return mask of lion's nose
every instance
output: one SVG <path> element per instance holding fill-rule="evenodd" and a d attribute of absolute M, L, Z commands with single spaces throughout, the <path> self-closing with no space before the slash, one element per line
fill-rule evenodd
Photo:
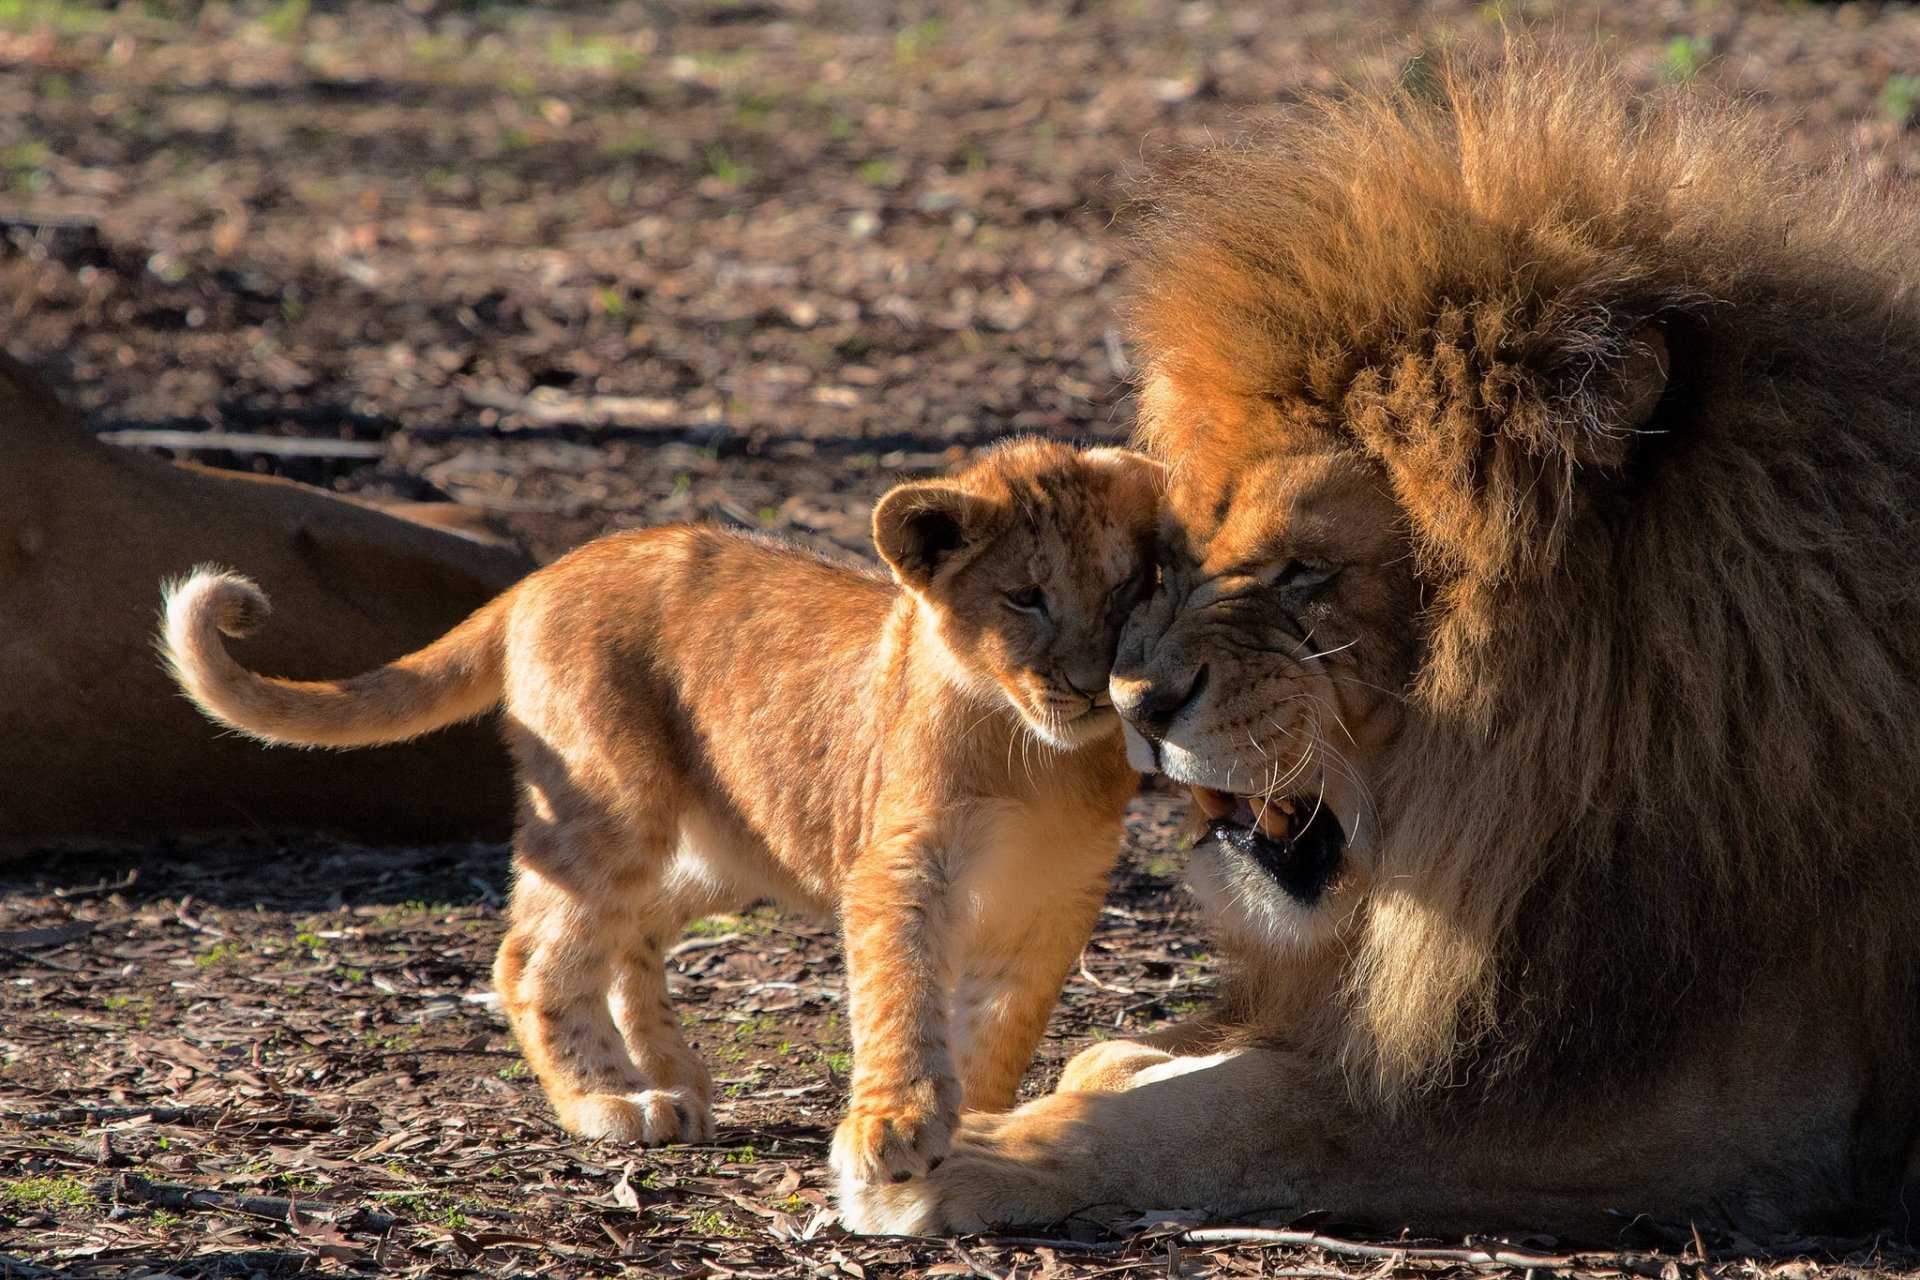
<path fill-rule="evenodd" d="M 1207 684 L 1208 668 L 1203 664 L 1181 679 L 1129 679 L 1116 676 L 1111 685 L 1115 705 L 1121 714 L 1147 737 L 1161 739 L 1182 710 L 1199 699 Z"/>

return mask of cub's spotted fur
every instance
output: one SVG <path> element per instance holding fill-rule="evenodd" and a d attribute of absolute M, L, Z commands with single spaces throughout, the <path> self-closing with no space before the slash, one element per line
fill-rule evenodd
<path fill-rule="evenodd" d="M 711 1137 L 711 1078 L 682 1036 L 667 994 L 662 952 L 690 919 L 764 898 L 840 916 L 846 941 L 855 1061 L 850 1110 L 834 1141 L 835 1167 L 853 1184 L 922 1174 L 945 1153 L 960 1108 L 1008 1108 L 1063 980 L 1093 926 L 1119 842 L 1121 810 L 1134 787 L 1106 690 L 1120 624 L 1151 587 L 1161 468 L 1130 452 L 1025 441 L 999 448 L 953 479 L 899 485 L 877 504 L 872 530 L 894 581 L 766 540 L 694 526 L 637 531 L 599 539 L 517 584 L 436 643 L 355 679 L 309 683 L 262 677 L 235 663 L 219 637 L 250 632 L 268 612 L 265 594 L 235 574 L 203 570 L 168 592 L 162 648 L 183 688 L 212 718 L 271 742 L 343 747 L 405 739 L 500 706 L 522 787 L 510 921 L 494 976 L 516 1035 L 565 1126 L 583 1135 L 649 1143 Z"/>

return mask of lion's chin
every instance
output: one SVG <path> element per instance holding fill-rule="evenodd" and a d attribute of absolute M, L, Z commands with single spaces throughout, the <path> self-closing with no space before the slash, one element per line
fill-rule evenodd
<path fill-rule="evenodd" d="M 1239 796 L 1200 786 L 1189 788 L 1206 823 L 1207 833 L 1222 849 L 1256 865 L 1303 908 L 1315 907 L 1339 874 L 1347 854 L 1347 833 L 1331 807 L 1313 795 L 1279 798 Z"/>

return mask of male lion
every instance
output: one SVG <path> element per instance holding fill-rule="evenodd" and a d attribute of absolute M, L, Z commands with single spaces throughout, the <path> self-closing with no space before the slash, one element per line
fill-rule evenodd
<path fill-rule="evenodd" d="M 1635 1214 L 1721 1225 L 1758 1238 L 1892 1217 L 1920 1107 L 1920 857 L 1920 202 L 1881 200 L 1844 177 L 1800 175 L 1745 113 L 1676 91 L 1638 100 L 1597 68 L 1522 57 L 1484 75 L 1450 72 L 1432 97 L 1388 90 L 1312 107 L 1252 146 L 1190 156 L 1151 179 L 1133 326 L 1145 358 L 1141 441 L 1169 461 L 1177 536 L 1159 593 L 1128 625 L 1113 688 L 1145 754 L 1195 793 L 1218 838 L 1196 851 L 1191 874 L 1239 961 L 1217 1011 L 1153 1044 L 1100 1044 L 1071 1063 L 1059 1093 L 964 1126 L 941 1169 L 848 1207 L 860 1228 L 920 1232 L 1056 1220 L 1096 1204 L 1324 1210 L 1346 1220 L 1447 1230 L 1540 1229 L 1586 1238 L 1615 1235 Z"/>

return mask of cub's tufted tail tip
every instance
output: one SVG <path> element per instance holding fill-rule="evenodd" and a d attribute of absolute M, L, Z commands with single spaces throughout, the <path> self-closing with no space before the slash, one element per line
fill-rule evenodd
<path fill-rule="evenodd" d="M 166 613 L 170 623 L 177 617 L 187 622 L 203 618 L 228 637 L 243 638 L 256 632 L 271 613 L 270 600 L 256 583 L 242 575 L 203 565 L 169 587 L 166 593 Z"/>

